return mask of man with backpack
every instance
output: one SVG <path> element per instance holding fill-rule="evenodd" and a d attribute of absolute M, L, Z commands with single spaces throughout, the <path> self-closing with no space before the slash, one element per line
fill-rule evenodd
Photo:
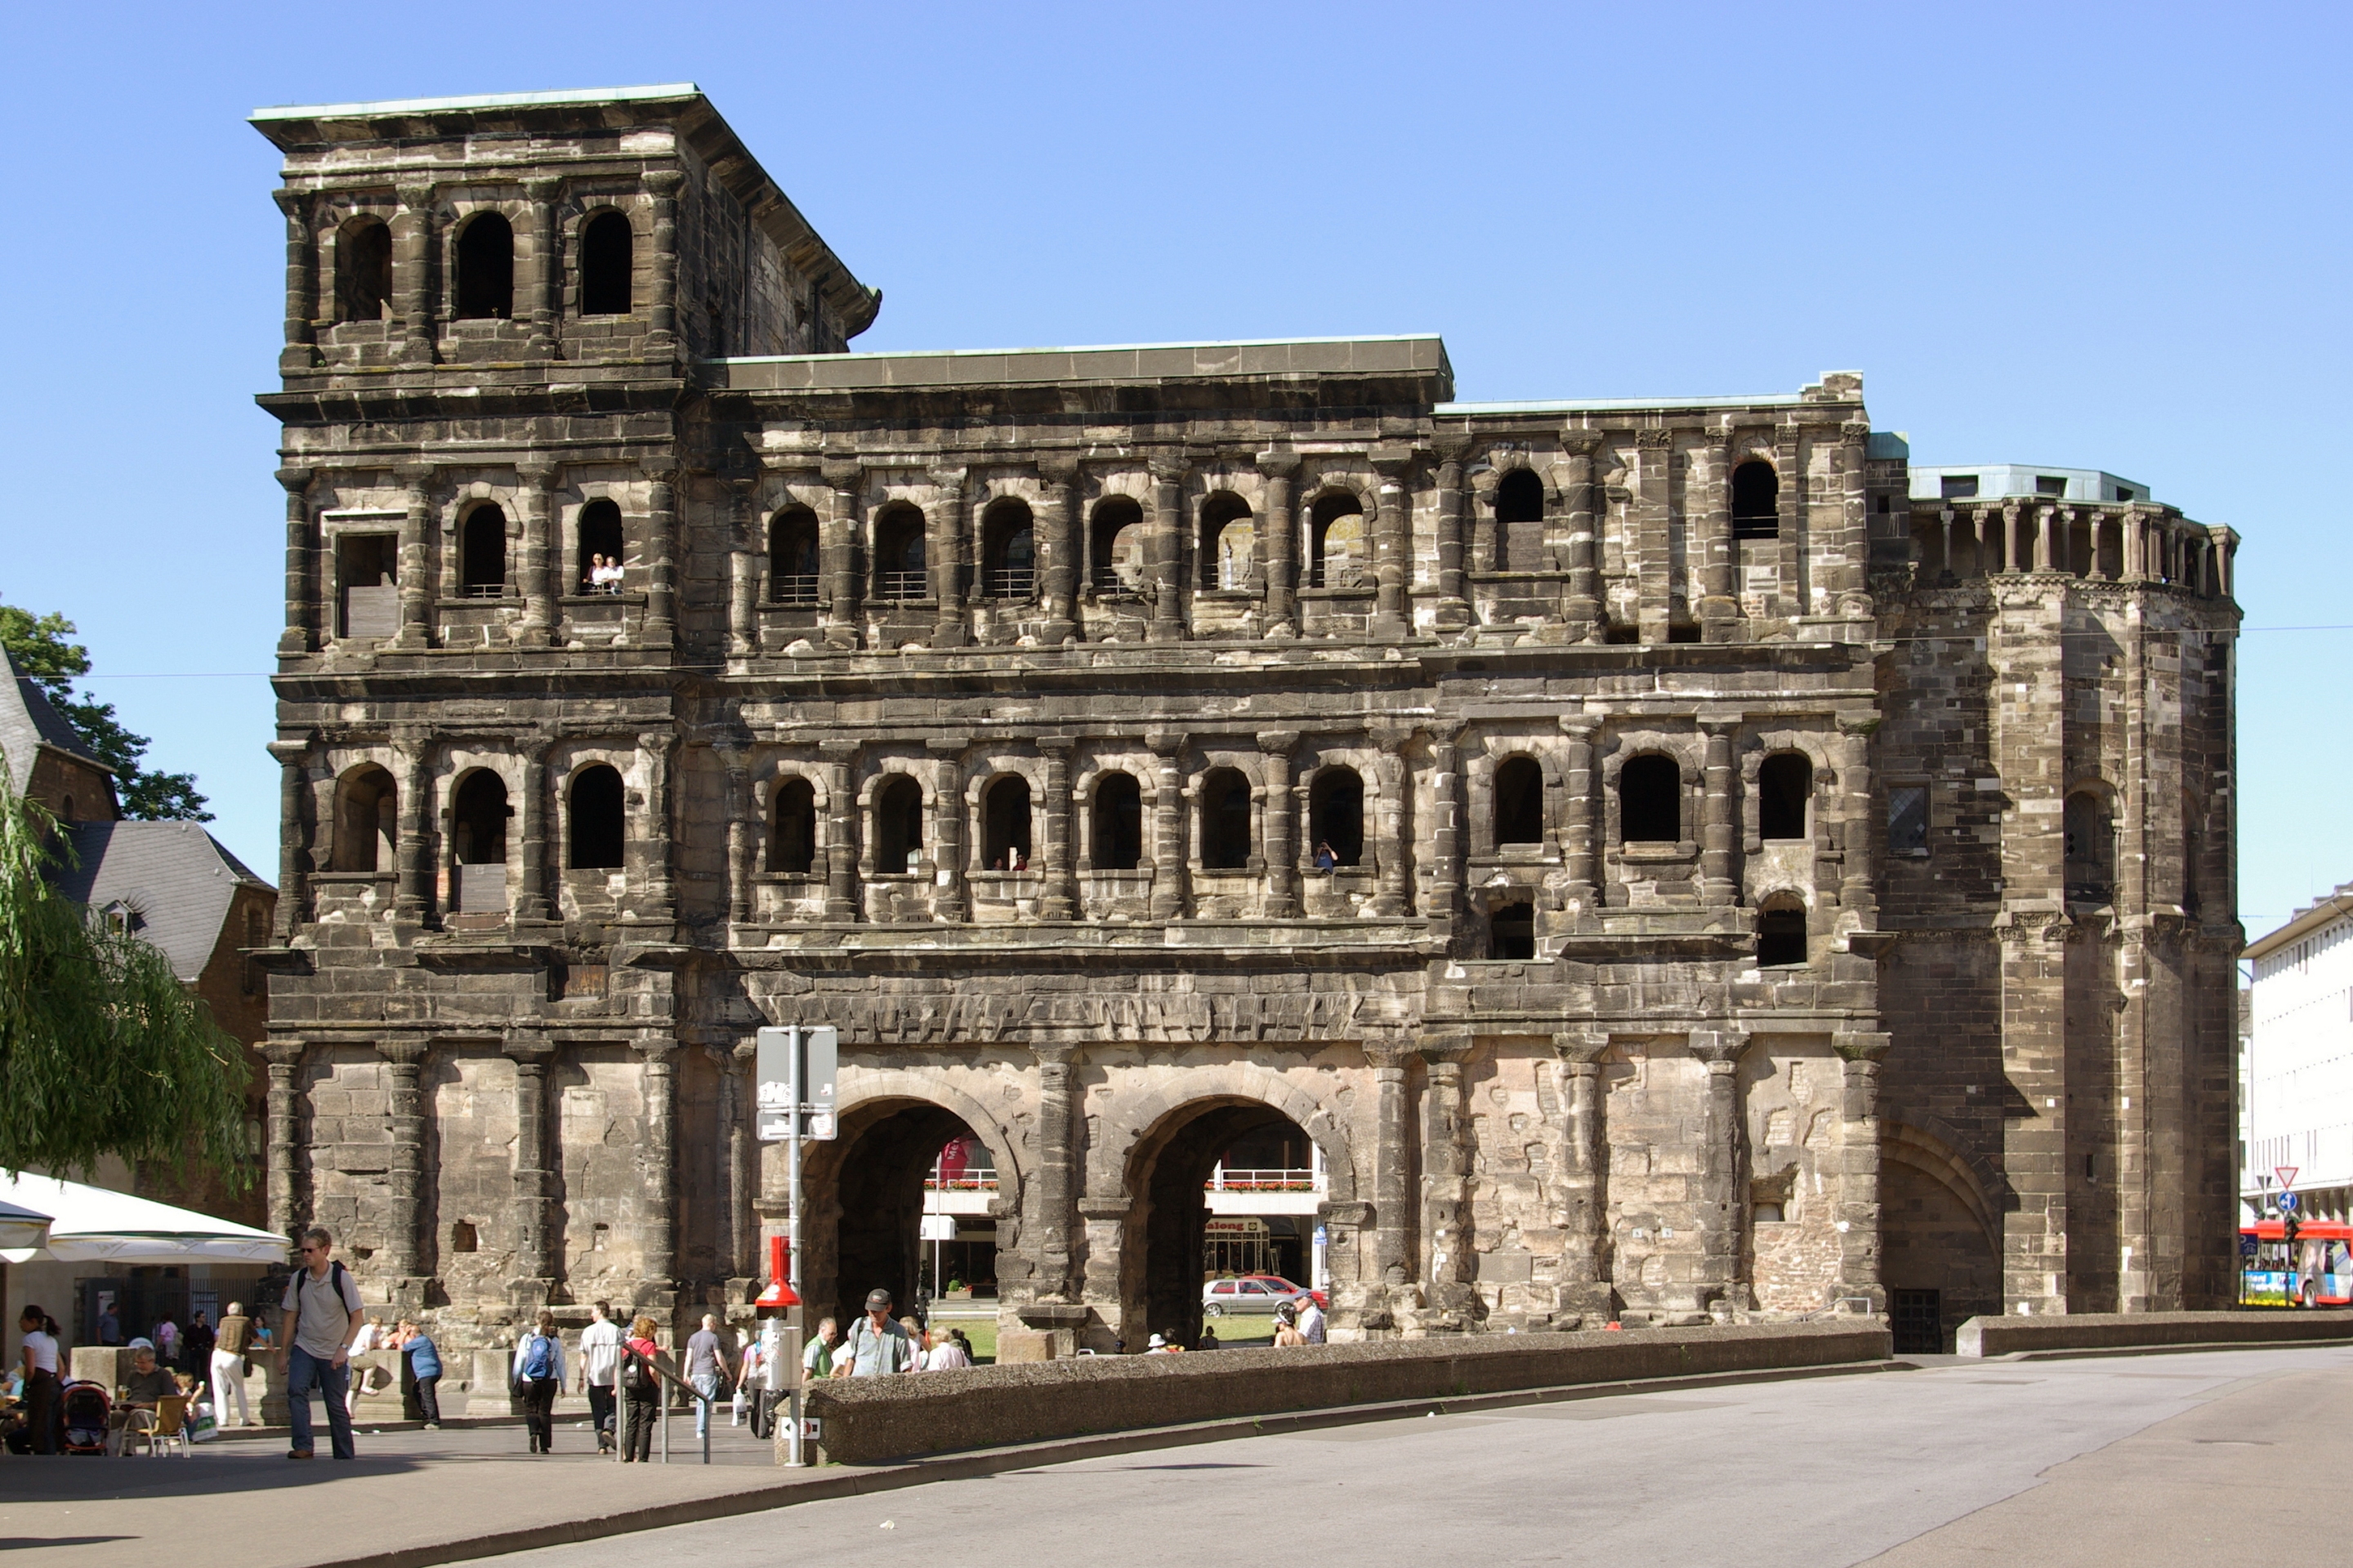
<path fill-rule="evenodd" d="M 293 1437 L 288 1458 L 309 1461 L 315 1457 L 309 1394 L 315 1384 L 325 1404 L 334 1459 L 350 1460 L 355 1457 L 351 1414 L 347 1405 L 350 1347 L 366 1323 L 358 1287 L 341 1263 L 332 1259 L 332 1237 L 326 1229 L 312 1226 L 301 1234 L 301 1266 L 290 1279 L 283 1299 L 286 1330 L 276 1359 L 285 1373 Z"/>
<path fill-rule="evenodd" d="M 858 1378 L 889 1375 L 916 1370 L 916 1351 L 904 1329 L 890 1317 L 894 1299 L 888 1290 L 877 1287 L 866 1298 L 866 1314 L 853 1324 L 841 1351 L 836 1356 L 833 1375 Z"/>
<path fill-rule="evenodd" d="M 564 1351 L 552 1312 L 543 1308 L 538 1312 L 534 1329 L 518 1340 L 512 1366 L 516 1393 L 522 1404 L 532 1454 L 552 1453 L 552 1408 L 564 1377 Z"/>

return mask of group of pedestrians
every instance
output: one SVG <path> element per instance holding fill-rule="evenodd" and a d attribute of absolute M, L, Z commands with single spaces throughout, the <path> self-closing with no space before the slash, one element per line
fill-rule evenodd
<path fill-rule="evenodd" d="M 804 1375 L 808 1379 L 878 1376 L 967 1368 L 975 1364 L 969 1341 L 961 1329 L 950 1328 L 935 1333 L 925 1329 L 913 1317 L 892 1319 L 893 1298 L 879 1287 L 868 1295 L 865 1313 L 853 1320 L 846 1336 L 835 1318 L 822 1319 L 803 1351 Z"/>

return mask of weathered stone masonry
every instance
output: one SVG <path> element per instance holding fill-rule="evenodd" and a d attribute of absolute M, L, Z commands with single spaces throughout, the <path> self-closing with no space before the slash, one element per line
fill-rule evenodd
<path fill-rule="evenodd" d="M 842 1138 L 811 1153 L 807 1279 L 820 1302 L 902 1282 L 891 1230 L 941 1139 L 968 1128 L 993 1154 L 1005 1321 L 1107 1346 L 1198 1311 L 1200 1177 L 1220 1138 L 1280 1118 L 1321 1148 L 1339 1333 L 1823 1312 L 1930 1290 L 1941 1316 L 2216 1305 L 2231 1254 L 2232 535 L 2152 503 L 1913 503 L 1902 441 L 1873 432 L 1852 375 L 1784 397 L 1659 403 L 1459 404 L 1436 339 L 1367 339 L 954 355 L 847 354 L 878 307 L 693 90 L 681 90 L 265 113 L 257 123 L 284 151 L 289 299 L 282 374 L 289 606 L 278 681 L 285 826 L 269 1053 L 272 1224 L 335 1227 L 373 1293 L 436 1312 L 456 1343 L 542 1303 L 737 1304 L 782 1206 L 782 1160 L 750 1141 L 752 1034 L 765 1022 L 834 1022 L 844 1039 Z"/>

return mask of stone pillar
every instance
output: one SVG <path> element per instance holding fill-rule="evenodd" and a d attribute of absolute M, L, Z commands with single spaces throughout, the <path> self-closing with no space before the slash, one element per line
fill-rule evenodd
<path fill-rule="evenodd" d="M 1154 876 L 1149 906 L 1149 918 L 1163 922 L 1182 918 L 1188 905 L 1188 860 L 1186 813 L 1180 760 L 1188 738 L 1181 735 L 1155 733 L 1146 738 L 1158 758 L 1155 807 Z"/>
<path fill-rule="evenodd" d="M 1609 1045 L 1608 1034 L 1569 1031 L 1552 1036 L 1562 1075 L 1560 1101 L 1565 1118 L 1565 1167 L 1556 1222 L 1565 1234 L 1558 1312 L 1581 1319 L 1580 1327 L 1594 1328 L 1611 1316 L 1612 1292 L 1608 1262 L 1606 1095 L 1600 1063 Z"/>
<path fill-rule="evenodd" d="M 671 854 L 673 837 L 670 778 L 675 735 L 668 731 L 640 733 L 637 737 L 638 748 L 646 762 L 648 779 L 639 831 L 644 847 L 644 912 L 651 918 L 667 921 L 674 916 Z"/>
<path fill-rule="evenodd" d="M 1464 879 L 1467 824 L 1465 815 L 1460 747 L 1457 736 L 1435 740 L 1431 746 L 1431 794 L 1430 810 L 1433 866 L 1424 909 L 1433 936 L 1442 940 L 1452 937 Z M 1547 812 L 1546 837 L 1551 838 L 1551 822 Z"/>
<path fill-rule="evenodd" d="M 308 1220 L 301 1204 L 299 1081 L 305 1046 L 300 1040 L 276 1040 L 260 1046 L 268 1072 L 267 1109 L 268 1169 L 267 1172 L 268 1228 L 290 1241 Z"/>
<path fill-rule="evenodd" d="M 646 529 L 648 599 L 643 637 L 646 643 L 658 648 L 670 647 L 675 641 L 677 586 L 675 558 L 677 461 L 674 457 L 665 454 L 645 461 L 642 471 L 650 482 Z"/>
<path fill-rule="evenodd" d="M 1563 717 L 1559 722 L 1566 737 L 1561 768 L 1565 778 L 1566 825 L 1563 840 L 1563 857 L 1567 884 L 1565 896 L 1573 913 L 1588 916 L 1599 908 L 1598 876 L 1599 826 L 1597 810 L 1599 772 L 1594 764 L 1594 736 L 1598 726 L 1590 720 Z"/>
<path fill-rule="evenodd" d="M 1593 453 L 1600 438 L 1593 431 L 1571 429 L 1562 432 L 1565 501 L 1567 514 L 1567 595 L 1565 616 L 1574 634 L 1587 641 L 1599 641 L 1604 630 L 1600 598 L 1593 477 Z"/>
<path fill-rule="evenodd" d="M 1736 725 L 1726 722 L 1704 722 L 1703 810 L 1701 828 L 1700 892 L 1704 906 L 1721 907 L 1741 903 L 1736 854 L 1737 817 L 1731 740 Z"/>
<path fill-rule="evenodd" d="M 1263 523 L 1266 571 L 1264 612 L 1270 638 L 1295 636 L 1295 603 L 1298 527 L 1293 503 L 1293 479 L 1300 460 L 1295 452 L 1271 450 L 1258 453 L 1255 465 L 1264 480 L 1266 515 Z"/>
<path fill-rule="evenodd" d="M 394 905 L 396 919 L 404 924 L 423 924 L 432 908 L 431 828 L 434 819 L 431 776 L 427 764 L 428 743 L 423 735 L 396 734 L 397 837 L 395 857 L 396 885 Z"/>
<path fill-rule="evenodd" d="M 646 1136 L 640 1164 L 645 1226 L 641 1244 L 646 1284 L 657 1292 L 670 1292 L 676 1275 L 675 1215 L 675 1042 L 668 1039 L 639 1040 L 636 1047 L 643 1060 Z"/>
<path fill-rule="evenodd" d="M 273 936 L 279 946 L 289 945 L 294 931 L 303 923 L 307 894 L 307 875 L 311 864 L 310 843 L 315 822 L 307 819 L 307 763 L 311 743 L 308 737 L 270 742 L 268 748 L 280 764 L 280 877 L 273 920 Z"/>
<path fill-rule="evenodd" d="M 557 472 L 552 464 L 528 461 L 517 465 L 522 535 L 519 574 L 525 604 L 516 642 L 526 648 L 545 648 L 551 643 L 562 573 L 562 548 L 553 537 L 553 491 Z"/>
<path fill-rule="evenodd" d="M 1267 884 L 1265 916 L 1271 919 L 1295 919 L 1300 914 L 1298 853 L 1294 822 L 1292 758 L 1301 737 L 1297 731 L 1260 732 L 1255 738 L 1261 752 L 1264 788 L 1263 825 L 1263 856 Z"/>
<path fill-rule="evenodd" d="M 1411 1299 L 1415 1277 L 1413 1109 L 1408 1079 L 1408 1065 L 1416 1054 L 1394 1042 L 1366 1042 L 1366 1051 L 1377 1090 L 1377 1140 L 1373 1172 L 1375 1276 L 1393 1299 Z"/>
<path fill-rule="evenodd" d="M 1184 635 L 1182 553 L 1185 465 L 1176 460 L 1156 459 L 1152 461 L 1153 503 L 1149 524 L 1149 572 L 1153 582 L 1151 619 L 1147 627 L 1147 641 L 1163 642 L 1181 640 Z"/>
<path fill-rule="evenodd" d="M 1046 622 L 1041 641 L 1048 646 L 1059 646 L 1077 633 L 1075 613 L 1076 571 L 1081 557 L 1074 524 L 1074 483 L 1079 468 L 1077 457 L 1057 453 L 1040 459 L 1038 466 L 1043 489 L 1039 521 L 1043 567 L 1041 577 Z"/>
<path fill-rule="evenodd" d="M 2047 574 L 2056 569 L 2057 562 L 2054 547 L 2054 535 L 2058 522 L 2058 509 L 2050 505 L 2036 504 L 2030 506 L 2027 523 L 2031 534 L 2031 560 L 2033 571 Z"/>
<path fill-rule="evenodd" d="M 286 493 L 285 628 L 277 649 L 281 656 L 316 652 L 329 629 L 322 624 L 322 599 L 332 599 L 332 572 L 326 570 L 311 510 L 308 492 L 314 471 L 307 468 L 289 467 L 278 469 L 276 477 Z"/>
<path fill-rule="evenodd" d="M 1871 618 L 1874 612 L 1869 591 L 1868 494 L 1866 490 L 1869 423 L 1864 420 L 1847 420 L 1841 425 L 1839 458 L 1840 535 L 1844 559 L 1838 585 L 1837 603 L 1841 618 L 1852 620 Z"/>
<path fill-rule="evenodd" d="M 860 641 L 860 582 L 857 569 L 859 488 L 863 468 L 854 461 L 828 457 L 823 461 L 821 474 L 832 493 L 820 546 L 820 566 L 827 589 L 827 612 L 824 623 L 826 642 L 839 650 L 855 649 Z"/>
<path fill-rule="evenodd" d="M 1369 457 L 1377 474 L 1373 544 L 1377 585 L 1376 609 L 1368 630 L 1375 638 L 1402 638 L 1411 631 L 1408 591 L 1410 570 L 1406 480 L 1416 457 L 1411 448 L 1374 448 Z"/>
<path fill-rule="evenodd" d="M 548 736 L 541 735 L 527 737 L 519 753 L 522 773 L 518 818 L 520 832 L 520 884 L 511 900 L 512 916 L 518 924 L 550 920 L 552 906 L 549 892 L 550 837 L 546 763 L 552 743 Z"/>
<path fill-rule="evenodd" d="M 428 1047 L 420 1040 L 393 1040 L 377 1044 L 386 1086 L 390 1143 L 388 1154 L 388 1210 L 384 1229 L 384 1246 L 375 1265 L 395 1282 L 396 1298 L 403 1304 L 423 1305 L 424 1245 L 420 1229 L 423 1218 L 426 1124 L 420 1089 L 420 1068 Z"/>
<path fill-rule="evenodd" d="M 405 651 L 420 651 L 430 645 L 431 584 L 428 570 L 430 502 L 428 488 L 437 471 L 428 466 L 402 466 L 395 473 L 406 488 L 404 516 L 398 540 L 397 584 L 401 623 L 393 646 Z"/>
<path fill-rule="evenodd" d="M 1061 1304 L 1072 1300 L 1075 1284 L 1072 1270 L 1079 1159 L 1076 1138 L 1083 1123 L 1078 1109 L 1079 1095 L 1073 1070 L 1074 1049 L 1069 1045 L 1047 1044 L 1035 1047 L 1039 1064 L 1039 1102 L 1034 1224 L 1037 1300 Z"/>
<path fill-rule="evenodd" d="M 939 648 L 962 647 L 968 639 L 962 598 L 962 575 L 968 511 L 963 471 L 938 471 L 930 476 L 937 493 L 934 501 L 924 508 L 927 526 L 926 556 L 937 612 L 931 645 Z"/>
<path fill-rule="evenodd" d="M 550 1163 L 547 1070 L 555 1048 L 542 1038 L 520 1038 L 508 1040 L 502 1050 L 514 1062 L 516 1135 L 513 1158 L 516 1276 L 509 1282 L 510 1301 L 519 1312 L 545 1305 L 558 1282 L 560 1266 L 551 1210 L 554 1178 Z"/>
<path fill-rule="evenodd" d="M 749 779 L 746 750 L 740 737 L 726 736 L 713 742 L 713 754 L 723 771 L 726 836 L 725 885 L 727 899 L 727 920 L 733 926 L 744 925 L 751 917 L 750 880 L 757 843 Z"/>
<path fill-rule="evenodd" d="M 317 248 L 311 222 L 311 194 L 288 187 L 273 191 L 273 198 L 287 219 L 285 302 L 280 371 L 282 375 L 307 374 L 317 363 L 313 321 L 322 316 L 317 280 Z"/>
<path fill-rule="evenodd" d="M 1806 476 L 1804 471 L 1801 431 L 1786 426 L 1776 432 L 1775 465 L 1778 480 L 1776 497 L 1776 522 L 1778 554 L 1779 614 L 1791 619 L 1811 614 L 1807 586 Z"/>
<path fill-rule="evenodd" d="M 2010 573 L 2024 571 L 2026 559 L 2021 535 L 2021 509 L 2019 503 L 2013 502 L 2001 506 L 2000 514 L 2003 545 L 2002 555 L 2004 571 Z"/>
<path fill-rule="evenodd" d="M 1872 736 L 1879 722 L 1875 719 L 1840 722 L 1840 782 L 1844 797 L 1845 820 L 1842 842 L 1844 855 L 1840 894 L 1841 905 L 1854 916 L 1853 929 L 1869 931 L 1877 929 L 1875 879 L 1880 837 L 1873 810 L 1873 791 L 1871 759 Z"/>
<path fill-rule="evenodd" d="M 731 505 L 733 541 L 730 553 L 729 651 L 732 657 L 748 657 L 759 651 L 755 603 L 759 574 L 759 556 L 754 506 L 756 480 L 738 477 L 725 482 Z"/>
<path fill-rule="evenodd" d="M 1893 1042 L 1886 1033 L 1834 1033 L 1831 1043 L 1844 1062 L 1840 1196 L 1837 1211 L 1841 1245 L 1841 1274 L 1835 1290 L 1841 1299 L 1867 1299 L 1872 1314 L 1883 1316 L 1887 1303 L 1881 1274 L 1880 1133 L 1876 1107 L 1881 1063 Z"/>
<path fill-rule="evenodd" d="M 836 740 L 820 743 L 819 752 L 824 760 L 828 796 L 828 840 L 825 863 L 828 883 L 823 917 L 829 922 L 843 923 L 856 920 L 858 908 L 856 882 L 858 860 L 857 814 L 854 792 L 854 766 L 860 747 L 856 741 Z"/>
<path fill-rule="evenodd" d="M 432 364 L 437 355 L 437 333 L 429 282 L 434 245 L 434 187 L 429 184 L 401 185 L 396 191 L 398 205 L 391 224 L 393 248 L 394 301 L 399 322 L 401 363 L 413 366 Z"/>
<path fill-rule="evenodd" d="M 758 1144 L 755 1138 L 756 1099 L 756 1038 L 746 1038 L 723 1050 L 723 1084 L 731 1103 L 727 1122 L 726 1176 L 728 1277 L 764 1278 L 765 1266 L 759 1245 L 758 1185 Z"/>
<path fill-rule="evenodd" d="M 1705 1121 L 1701 1136 L 1699 1191 L 1694 1194 L 1702 1253 L 1695 1306 L 1702 1309 L 1745 1310 L 1751 1305 L 1743 1265 L 1746 1193 L 1745 1190 L 1744 1131 L 1738 1104 L 1738 1062 L 1749 1040 L 1744 1031 L 1693 1031 L 1688 1037 L 1689 1049 L 1705 1066 Z"/>
<path fill-rule="evenodd" d="M 1429 1089 L 1423 1154 L 1423 1221 L 1430 1247 L 1427 1272 L 1430 1305 L 1440 1314 L 1439 1327 L 1468 1329 L 1472 1324 L 1477 1295 L 1472 1285 L 1473 1245 L 1470 1190 L 1472 1137 L 1464 1091 L 1464 1059 L 1470 1051 L 1467 1037 L 1426 1040 L 1424 1047 Z"/>
<path fill-rule="evenodd" d="M 1045 837 L 1043 859 L 1044 886 L 1040 900 L 1040 917 L 1053 922 L 1075 919 L 1078 906 L 1072 816 L 1071 763 L 1076 744 L 1070 736 L 1042 736 L 1038 743 L 1046 761 Z"/>
<path fill-rule="evenodd" d="M 677 196 L 683 184 L 683 174 L 675 170 L 654 170 L 644 176 L 651 217 L 652 274 L 649 290 L 647 348 L 658 354 L 669 354 L 681 346 L 676 316 L 678 256 L 677 235 Z"/>
<path fill-rule="evenodd" d="M 932 891 L 936 919 L 960 924 L 967 919 L 967 804 L 965 797 L 967 779 L 964 754 L 972 746 L 969 736 L 933 737 L 927 747 L 935 758 L 934 885 Z"/>
<path fill-rule="evenodd" d="M 1447 443 L 1438 447 L 1437 492 L 1437 584 L 1439 596 L 1434 626 L 1441 634 L 1461 631 L 1472 623 L 1464 564 L 1462 463 L 1468 447 L 1461 443 Z"/>
<path fill-rule="evenodd" d="M 1404 752 L 1413 737 L 1409 732 L 1376 729 L 1372 737 L 1381 749 L 1375 841 L 1377 857 L 1374 915 L 1380 917 L 1399 917 L 1410 913 L 1409 874 L 1412 846 L 1409 841 L 1409 801 L 1412 772 Z"/>
<path fill-rule="evenodd" d="M 554 207 L 563 182 L 553 177 L 532 177 L 522 182 L 528 206 L 528 224 L 523 244 L 516 256 L 515 291 L 524 307 L 515 314 L 529 323 L 530 335 L 526 352 L 532 358 L 554 358 L 556 349 L 554 328 L 561 270 L 558 264 Z"/>
<path fill-rule="evenodd" d="M 1686 515 L 1694 509 L 1694 496 L 1703 514 L 1701 530 L 1703 596 L 1698 616 L 1704 641 L 1723 642 L 1736 640 L 1740 606 L 1736 595 L 1735 567 L 1736 545 L 1731 516 L 1732 431 L 1716 431 L 1707 444 L 1692 449 L 1693 470 L 1687 480 Z"/>

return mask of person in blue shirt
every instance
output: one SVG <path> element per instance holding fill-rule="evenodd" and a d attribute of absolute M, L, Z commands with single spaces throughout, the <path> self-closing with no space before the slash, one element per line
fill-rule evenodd
<path fill-rule="evenodd" d="M 439 1430 L 441 1424 L 438 1402 L 438 1384 L 443 1370 L 433 1340 L 412 1320 L 403 1320 L 397 1328 L 401 1337 L 398 1348 L 407 1359 L 416 1387 L 417 1402 L 424 1427 Z"/>

